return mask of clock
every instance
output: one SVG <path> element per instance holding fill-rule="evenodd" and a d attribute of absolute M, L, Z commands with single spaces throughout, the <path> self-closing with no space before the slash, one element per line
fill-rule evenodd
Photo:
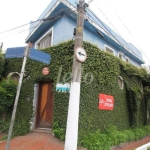
<path fill-rule="evenodd" d="M 75 55 L 78 60 L 78 61 L 83 62 L 86 60 L 87 56 L 86 51 L 85 52 L 84 48 L 80 47 L 77 47 L 75 50 Z"/>

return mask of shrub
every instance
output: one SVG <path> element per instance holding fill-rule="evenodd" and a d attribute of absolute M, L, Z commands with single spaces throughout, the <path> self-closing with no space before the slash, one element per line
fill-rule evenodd
<path fill-rule="evenodd" d="M 10 79 L 8 80 L 2 80 L 2 82 L 0 84 L 0 115 L 1 113 L 3 118 L 5 113 L 6 115 L 7 113 L 10 108 L 11 107 L 12 107 L 14 102 L 16 91 L 16 86 L 17 86 L 16 82 Z"/>
<path fill-rule="evenodd" d="M 0 80 L 2 78 L 2 74 L 4 66 L 4 56 L 1 51 L 1 48 L 0 50 Z"/>
<path fill-rule="evenodd" d="M 138 128 L 132 129 L 121 131 L 117 130 L 116 127 L 112 126 L 108 126 L 108 128 L 106 128 L 104 133 L 101 133 L 100 130 L 99 130 L 94 133 L 90 133 L 82 139 L 81 138 L 80 144 L 86 148 L 90 150 L 109 150 L 111 146 L 114 146 L 123 143 L 135 140 L 137 140 L 149 134 L 150 134 L 150 126 L 146 126 L 142 128 Z"/>
<path fill-rule="evenodd" d="M 60 140 L 64 140 L 65 138 L 65 130 L 59 126 L 58 122 L 55 122 L 53 125 L 53 132 L 55 136 L 56 137 L 60 139 Z"/>

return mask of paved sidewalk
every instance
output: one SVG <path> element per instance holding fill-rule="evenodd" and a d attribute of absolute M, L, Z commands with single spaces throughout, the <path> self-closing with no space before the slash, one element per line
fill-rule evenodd
<path fill-rule="evenodd" d="M 122 144 L 113 148 L 112 150 L 133 150 L 137 148 L 150 142 L 150 136 L 146 136 L 148 137 L 143 138 L 140 140 L 131 142 L 124 144 Z"/>
<path fill-rule="evenodd" d="M 32 132 L 24 136 L 18 136 L 12 139 L 11 142 L 10 146 L 10 150 L 61 150 L 65 149 L 62 147 L 64 147 L 64 143 L 60 141 L 54 137 L 53 138 L 52 134 L 42 133 Z M 5 140 L 4 142 L 0 143 L 0 150 L 5 150 L 6 142 Z"/>
<path fill-rule="evenodd" d="M 62 142 L 53 136 L 52 133 L 46 133 L 32 132 L 24 136 L 18 136 L 12 139 L 11 141 L 10 150 L 64 150 L 64 142 Z M 119 145 L 119 146 L 114 147 L 110 150 L 134 150 L 134 149 L 150 142 L 150 136 L 149 136 L 137 141 L 128 143 Z M 5 150 L 6 145 L 6 141 L 2 142 L 0 140 L 0 150 Z M 85 149 L 77 149 L 80 150 L 87 150 Z"/>

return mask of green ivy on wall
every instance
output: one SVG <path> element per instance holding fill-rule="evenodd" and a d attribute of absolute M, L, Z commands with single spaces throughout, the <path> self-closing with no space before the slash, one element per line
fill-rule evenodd
<path fill-rule="evenodd" d="M 150 80 L 149 76 L 144 69 L 139 69 L 135 67 L 128 63 L 124 62 L 118 58 L 101 50 L 94 45 L 93 45 L 84 41 L 83 46 L 87 53 L 88 57 L 86 61 L 82 65 L 82 71 L 80 105 L 79 130 L 79 140 L 83 137 L 89 132 L 93 132 L 99 129 L 103 130 L 110 125 L 114 125 L 120 130 L 124 130 L 130 127 L 137 127 L 145 125 L 147 123 L 146 110 L 147 106 L 146 99 L 142 90 L 141 85 L 149 87 Z M 55 91 L 56 83 L 70 83 L 70 74 L 72 70 L 73 55 L 74 43 L 73 41 L 68 41 L 52 47 L 47 48 L 41 51 L 51 54 L 52 59 L 50 65 L 45 65 L 45 64 L 28 59 L 27 62 L 26 69 L 30 77 L 29 79 L 24 79 L 21 91 L 14 129 L 14 135 L 24 134 L 28 132 L 30 128 L 30 122 L 33 115 L 33 108 L 34 84 L 38 82 L 43 80 L 47 81 L 51 80 L 54 81 L 54 102 L 53 119 L 53 123 L 58 123 L 60 128 L 65 130 L 66 126 L 69 96 L 69 92 L 64 93 Z M 98 108 L 98 97 L 99 93 L 102 93 L 114 96 L 115 100 L 114 111 L 100 110 Z M 22 63 L 22 59 L 7 59 L 5 62 L 5 77 L 11 72 L 20 72 Z M 119 75 L 123 77 L 125 88 L 121 90 L 118 84 L 118 79 Z M 50 74 L 46 76 L 42 75 L 42 67 L 47 66 L 50 68 Z"/>

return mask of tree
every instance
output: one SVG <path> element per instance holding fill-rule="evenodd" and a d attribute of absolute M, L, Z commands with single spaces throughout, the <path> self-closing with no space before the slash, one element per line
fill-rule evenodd
<path fill-rule="evenodd" d="M 4 121 L 6 117 L 7 113 L 12 106 L 13 106 L 15 98 L 17 86 L 17 84 L 14 80 L 10 79 L 5 80 L 3 79 L 1 83 L 0 81 L 0 113 L 2 116 L 2 120 Z"/>
<path fill-rule="evenodd" d="M 0 80 L 2 78 L 2 74 L 4 67 L 4 53 L 3 55 L 1 48 L 0 50 Z"/>

